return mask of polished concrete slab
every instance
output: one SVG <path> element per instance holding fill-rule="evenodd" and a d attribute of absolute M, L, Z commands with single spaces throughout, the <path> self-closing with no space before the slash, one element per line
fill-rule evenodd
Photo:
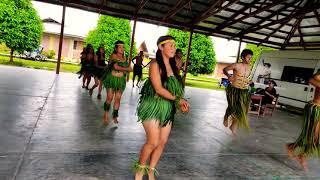
<path fill-rule="evenodd" d="M 81 88 L 81 82 L 75 74 L 61 73 L 58 77 L 53 72 L 41 70 L 4 66 L 0 66 L 0 175 L 0 179 L 37 180 L 65 179 L 69 180 L 134 179 L 130 167 L 133 159 L 137 158 L 140 149 L 145 140 L 145 135 L 141 124 L 136 122 L 137 118 L 135 113 L 139 92 L 139 88 L 132 88 L 130 81 L 124 94 L 119 115 L 119 126 L 104 127 L 101 120 L 103 112 L 103 100 L 97 100 L 95 91 L 91 98 L 87 91 Z M 191 110 L 189 114 L 178 114 L 166 148 L 158 166 L 160 180 L 182 180 L 241 179 L 320 179 L 320 161 L 316 159 L 309 159 L 310 172 L 304 173 L 298 164 L 288 159 L 284 147 L 285 143 L 293 141 L 297 136 L 300 130 L 301 116 L 284 111 L 277 110 L 272 117 L 258 118 L 254 115 L 250 115 L 251 132 L 240 132 L 237 139 L 233 141 L 229 130 L 222 125 L 223 114 L 227 106 L 225 92 L 193 88 L 186 88 L 186 96 L 191 104 Z"/>

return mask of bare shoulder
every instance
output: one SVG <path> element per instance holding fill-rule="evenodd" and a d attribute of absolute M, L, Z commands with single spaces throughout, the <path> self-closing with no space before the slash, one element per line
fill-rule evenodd
<path fill-rule="evenodd" d="M 150 68 L 159 68 L 159 66 L 157 62 L 155 61 L 157 60 L 152 60 L 150 64 Z"/>
<path fill-rule="evenodd" d="M 313 78 L 314 79 L 318 81 L 320 81 L 320 73 L 318 73 L 314 75 Z"/>
<path fill-rule="evenodd" d="M 110 57 L 111 60 L 115 58 L 117 56 L 115 54 L 111 54 Z"/>

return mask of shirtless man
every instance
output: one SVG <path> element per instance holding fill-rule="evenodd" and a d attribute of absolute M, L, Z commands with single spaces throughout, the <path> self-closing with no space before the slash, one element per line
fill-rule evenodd
<path fill-rule="evenodd" d="M 318 156 L 320 153 L 319 140 L 319 136 L 320 122 L 319 124 L 320 116 L 320 74 L 318 71 L 309 81 L 310 84 L 316 87 L 316 89 L 313 101 L 307 103 L 304 109 L 304 120 L 301 133 L 294 143 L 290 143 L 286 145 L 289 157 L 294 159 L 298 161 L 306 172 L 308 169 L 306 162 L 306 157 L 311 156 Z"/>
<path fill-rule="evenodd" d="M 250 61 L 252 57 L 253 53 L 250 49 L 244 49 L 241 54 L 242 63 L 235 63 L 230 65 L 223 69 L 224 74 L 227 76 L 231 84 L 226 88 L 226 92 L 228 104 L 228 107 L 225 114 L 223 123 L 225 127 L 229 127 L 235 137 L 236 131 L 238 127 L 249 129 L 249 125 L 248 121 L 247 116 L 250 100 L 250 95 L 248 90 L 250 79 L 249 77 L 251 73 Z M 229 71 L 233 71 L 233 76 L 228 73 Z M 231 121 L 230 128 L 229 125 L 229 117 Z"/>
<path fill-rule="evenodd" d="M 141 80 L 142 76 L 143 62 L 142 64 L 143 60 L 144 54 L 143 56 L 143 51 L 140 51 L 139 55 L 132 59 L 132 63 L 134 64 L 133 73 L 133 80 L 132 78 L 133 84 L 133 88 L 134 86 L 134 81 L 136 76 L 138 76 L 138 80 L 136 86 L 139 87 L 139 84 Z M 137 61 L 135 62 L 134 63 L 134 58 Z"/>

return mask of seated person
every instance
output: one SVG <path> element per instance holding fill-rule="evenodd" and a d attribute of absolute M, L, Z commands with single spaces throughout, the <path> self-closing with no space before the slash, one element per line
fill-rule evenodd
<path fill-rule="evenodd" d="M 266 88 L 265 89 L 263 93 L 262 93 L 264 96 L 262 101 L 262 105 L 269 104 L 271 104 L 274 99 L 278 96 L 276 92 L 276 89 L 273 87 L 277 86 L 276 82 L 272 80 L 270 80 L 268 84 L 269 86 Z"/>

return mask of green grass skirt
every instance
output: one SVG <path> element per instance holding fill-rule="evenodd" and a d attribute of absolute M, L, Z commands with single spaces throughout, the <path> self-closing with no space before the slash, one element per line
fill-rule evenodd
<path fill-rule="evenodd" d="M 114 91 L 119 91 L 123 92 L 125 90 L 126 84 L 126 77 L 125 75 L 121 77 L 116 77 L 111 74 L 112 73 L 107 73 L 109 74 L 102 76 L 103 78 L 103 86 L 107 89 L 112 89 Z"/>
<path fill-rule="evenodd" d="M 304 120 L 302 126 L 302 130 L 299 136 L 295 142 L 293 143 L 288 144 L 289 148 L 293 150 L 294 154 L 297 155 L 303 154 L 307 156 L 320 156 L 319 135 L 319 131 L 316 135 L 316 129 L 319 122 L 320 114 L 320 105 L 317 105 L 311 102 L 310 102 L 305 106 L 304 111 Z"/>
<path fill-rule="evenodd" d="M 226 112 L 224 117 L 225 119 L 231 117 L 233 121 L 237 121 L 238 126 L 239 128 L 250 129 L 247 116 L 250 100 L 250 95 L 247 89 L 242 89 L 236 88 L 230 85 L 226 88 L 226 93 L 228 105 Z"/>
<path fill-rule="evenodd" d="M 144 84 L 142 88 L 140 97 L 137 109 L 138 120 L 139 122 L 143 122 L 147 120 L 155 120 L 159 121 L 161 126 L 165 126 L 169 123 L 174 121 L 174 116 L 176 112 L 177 108 L 174 101 L 171 101 L 159 96 L 157 96 L 149 79 L 147 79 Z M 183 89 L 181 83 L 174 77 L 169 77 L 167 81 L 164 86 L 169 91 L 178 98 L 183 96 Z"/>

